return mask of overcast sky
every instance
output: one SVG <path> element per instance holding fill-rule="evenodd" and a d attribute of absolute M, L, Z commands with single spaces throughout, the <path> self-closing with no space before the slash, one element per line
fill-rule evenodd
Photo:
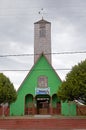
<path fill-rule="evenodd" d="M 35 22 L 41 19 L 41 15 L 37 13 L 42 9 L 40 8 L 44 8 L 44 19 L 50 22 L 51 22 L 51 27 L 52 27 L 51 31 L 52 49 L 52 53 L 67 52 L 81 52 L 86 51 L 86 0 L 0 0 L 0 55 L 4 55 L 25 54 L 33 54 L 34 52 L 34 22 Z M 0 72 L 3 72 L 6 76 L 10 78 L 11 82 L 13 82 L 14 85 L 16 89 L 18 89 L 28 72 L 30 70 L 34 63 L 34 58 L 33 56 L 29 56 L 21 57 L 16 56 L 14 57 L 0 57 L 0 67 Z M 81 61 L 85 60 L 86 56 L 86 53 L 79 53 L 81 54 L 63 55 L 52 55 L 52 66 L 56 69 L 62 69 L 66 68 L 70 69 L 76 64 Z M 58 70 L 57 72 L 61 79 L 64 80 L 66 75 L 69 71 L 65 70 Z M 18 70 L 21 69 L 29 70 L 25 72 L 15 71 L 1 71 L 2 70 Z"/>

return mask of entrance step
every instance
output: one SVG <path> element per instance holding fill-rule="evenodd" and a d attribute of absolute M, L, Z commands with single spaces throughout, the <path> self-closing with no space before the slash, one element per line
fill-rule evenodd
<path fill-rule="evenodd" d="M 35 118 L 51 118 L 53 116 L 49 115 L 34 115 Z"/>

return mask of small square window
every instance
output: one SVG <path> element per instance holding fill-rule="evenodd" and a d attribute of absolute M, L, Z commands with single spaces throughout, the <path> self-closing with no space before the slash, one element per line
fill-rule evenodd
<path fill-rule="evenodd" d="M 40 76 L 38 79 L 38 87 L 40 88 L 44 88 L 48 87 L 48 78 L 45 76 Z"/>

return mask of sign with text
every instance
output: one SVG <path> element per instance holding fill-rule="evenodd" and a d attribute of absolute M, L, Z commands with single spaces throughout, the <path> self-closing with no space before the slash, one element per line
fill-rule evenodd
<path fill-rule="evenodd" d="M 50 88 L 48 87 L 46 88 L 37 88 L 35 89 L 36 95 L 41 94 L 50 94 Z"/>

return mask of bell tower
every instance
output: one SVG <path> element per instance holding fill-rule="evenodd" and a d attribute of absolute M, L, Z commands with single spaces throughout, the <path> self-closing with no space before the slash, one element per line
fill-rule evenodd
<path fill-rule="evenodd" d="M 47 59 L 50 64 L 51 64 L 51 23 L 47 21 L 42 18 L 40 21 L 34 23 L 34 63 L 37 61 L 41 53 L 42 54 L 43 53 Z"/>

